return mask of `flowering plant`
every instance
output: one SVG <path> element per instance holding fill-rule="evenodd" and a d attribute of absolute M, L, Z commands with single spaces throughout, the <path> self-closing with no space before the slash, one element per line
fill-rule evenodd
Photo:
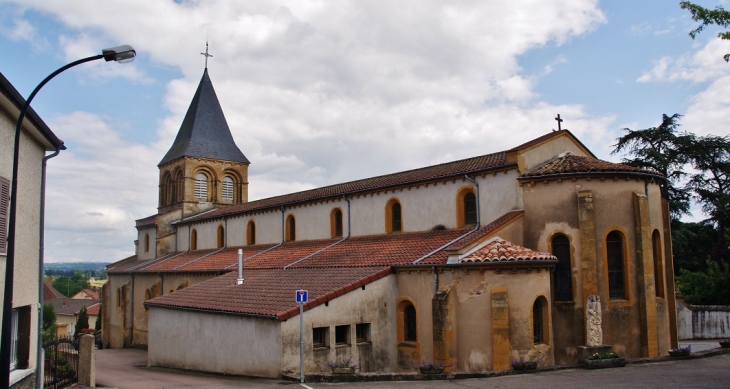
<path fill-rule="evenodd" d="M 352 361 L 352 357 L 348 358 L 345 362 L 327 362 L 327 366 L 332 369 L 349 369 L 353 370 L 358 368 L 359 367 L 357 364 L 353 364 Z"/>
<path fill-rule="evenodd" d="M 691 345 L 689 345 L 685 347 L 679 347 L 675 349 L 671 349 L 670 351 L 680 353 L 690 353 L 691 351 Z"/>
<path fill-rule="evenodd" d="M 512 368 L 515 370 L 532 370 L 536 369 L 539 361 L 525 361 L 522 356 L 521 358 L 520 356 L 519 360 L 513 360 L 511 363 Z"/>
<path fill-rule="evenodd" d="M 595 353 L 591 355 L 586 358 L 588 360 L 594 360 L 611 359 L 620 358 L 620 357 L 617 353 L 613 352 L 609 352 L 604 354 Z"/>
<path fill-rule="evenodd" d="M 446 367 L 451 365 L 438 364 L 433 362 L 426 362 L 428 363 L 423 363 L 411 366 L 415 369 L 426 370 L 442 370 Z"/>

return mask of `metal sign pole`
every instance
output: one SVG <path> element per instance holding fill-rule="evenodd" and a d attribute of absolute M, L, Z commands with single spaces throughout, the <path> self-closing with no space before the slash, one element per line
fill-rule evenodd
<path fill-rule="evenodd" d="M 304 353 L 303 330 L 303 304 L 301 301 L 299 304 L 300 327 L 300 382 L 304 384 Z"/>

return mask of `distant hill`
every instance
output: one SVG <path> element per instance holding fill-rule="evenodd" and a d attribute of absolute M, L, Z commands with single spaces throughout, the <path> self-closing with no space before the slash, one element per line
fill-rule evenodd
<path fill-rule="evenodd" d="M 51 270 L 56 271 L 70 271 L 81 270 L 85 272 L 92 270 L 93 271 L 103 270 L 110 262 L 64 262 L 62 263 L 45 263 L 43 268 L 47 271 Z"/>

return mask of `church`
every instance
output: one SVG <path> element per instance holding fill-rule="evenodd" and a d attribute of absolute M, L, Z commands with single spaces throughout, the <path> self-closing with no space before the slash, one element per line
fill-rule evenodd
<path fill-rule="evenodd" d="M 304 373 L 329 372 L 327 363 L 352 360 L 362 373 L 411 371 L 414 364 L 432 362 L 447 365 L 450 371 L 469 372 L 508 370 L 513 360 L 537 361 L 542 366 L 578 363 L 578 347 L 586 345 L 586 303 L 597 296 L 601 303 L 603 343 L 622 356 L 632 358 L 664 355 L 677 344 L 673 267 L 668 207 L 659 190 L 664 178 L 659 173 L 597 159 L 569 130 L 553 131 L 513 148 L 450 162 L 248 202 L 248 159 L 235 144 L 206 68 L 173 145 L 159 163 L 159 212 L 137 221 L 136 255 L 108 265 L 109 282 L 103 287 L 103 344 L 113 348 L 147 345 L 149 365 L 249 376 L 278 377 L 286 373 L 299 374 L 300 314 L 294 291 L 308 290 L 308 301 L 303 304 Z"/>

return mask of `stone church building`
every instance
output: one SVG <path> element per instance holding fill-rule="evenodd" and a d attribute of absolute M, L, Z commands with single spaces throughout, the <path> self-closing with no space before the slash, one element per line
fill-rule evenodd
<path fill-rule="evenodd" d="M 678 344 L 668 206 L 659 193 L 663 177 L 658 173 L 600 160 L 567 130 L 553 131 L 514 148 L 451 162 L 248 202 L 248 160 L 235 144 L 206 69 L 172 147 L 158 165 L 160 176 L 158 213 L 137 221 L 136 255 L 107 266 L 110 279 L 103 289 L 103 342 L 107 347 L 148 346 L 148 364 L 230 374 L 277 377 L 286 372 L 299 373 L 299 310 L 294 291 L 308 289 L 309 300 L 304 306 L 305 373 L 328 372 L 327 362 L 351 360 L 364 372 L 408 372 L 413 364 L 432 361 L 449 365 L 450 371 L 473 372 L 508 369 L 514 359 L 538 360 L 542 366 L 577 363 L 577 347 L 586 345 L 585 308 L 589 295 L 601 297 L 603 341 L 622 357 L 662 356 Z M 243 254 L 243 279 L 240 283 L 237 260 L 239 249 Z"/>

